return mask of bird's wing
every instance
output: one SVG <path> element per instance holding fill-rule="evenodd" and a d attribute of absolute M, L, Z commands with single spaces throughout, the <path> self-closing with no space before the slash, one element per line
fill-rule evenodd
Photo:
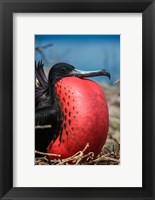
<path fill-rule="evenodd" d="M 43 107 L 45 108 L 41 108 L 36 111 L 35 116 L 35 125 L 49 125 L 55 122 L 57 113 L 56 110 L 51 107 Z"/>
<path fill-rule="evenodd" d="M 43 69 L 44 64 L 43 66 L 42 60 L 41 62 L 40 60 L 37 64 L 35 61 L 35 105 L 36 109 L 43 107 L 49 106 L 47 105 L 50 103 L 48 103 L 50 99 L 49 92 L 49 86 L 47 78 Z"/>
<path fill-rule="evenodd" d="M 35 125 L 49 125 L 55 123 L 55 121 L 57 113 L 56 109 L 50 104 L 52 104 L 52 100 L 50 95 L 49 92 L 49 86 L 47 78 L 43 69 L 43 64 L 41 60 L 40 62 L 36 63 L 35 64 L 35 76 L 36 80 L 35 87 Z"/>
<path fill-rule="evenodd" d="M 56 116 L 56 112 L 50 107 L 46 107 L 44 108 L 38 109 L 35 114 L 35 146 L 35 150 L 43 152 L 47 152 L 47 148 L 50 143 L 54 138 L 54 132 L 53 123 L 55 122 Z M 36 154 L 35 156 L 41 156 L 40 154 Z M 43 126 L 45 125 L 51 125 L 49 126 Z"/>
<path fill-rule="evenodd" d="M 39 61 L 37 64 L 35 61 L 35 74 L 38 81 L 38 85 L 43 87 L 48 86 L 48 82 L 47 78 L 43 69 L 44 63 L 43 65 L 42 61 Z"/>

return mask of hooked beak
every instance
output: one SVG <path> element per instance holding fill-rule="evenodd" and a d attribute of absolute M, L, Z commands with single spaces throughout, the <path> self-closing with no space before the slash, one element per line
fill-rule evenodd
<path fill-rule="evenodd" d="M 101 76 L 107 76 L 110 80 L 111 76 L 110 74 L 107 70 L 103 69 L 94 71 L 87 71 L 79 70 L 75 68 L 75 69 L 70 72 L 67 76 L 74 76 L 80 78 L 88 77 Z"/>

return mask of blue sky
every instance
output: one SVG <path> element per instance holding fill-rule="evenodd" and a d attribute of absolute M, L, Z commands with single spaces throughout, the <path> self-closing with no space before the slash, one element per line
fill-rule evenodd
<path fill-rule="evenodd" d="M 45 60 L 41 53 L 35 50 L 35 60 L 38 61 L 42 59 L 46 67 L 50 67 L 59 62 L 66 62 L 80 69 L 85 70 L 94 70 L 104 68 L 108 70 L 111 74 L 111 78 L 110 82 L 106 77 L 97 77 L 92 79 L 100 82 L 104 82 L 112 84 L 117 80 L 120 79 L 120 35 L 35 35 L 35 47 L 47 45 L 51 44 L 51 46 L 41 49 L 46 58 Z"/>

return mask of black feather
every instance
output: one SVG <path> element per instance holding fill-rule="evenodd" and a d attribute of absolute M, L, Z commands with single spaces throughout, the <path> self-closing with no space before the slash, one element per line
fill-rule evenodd
<path fill-rule="evenodd" d="M 44 71 L 43 68 L 44 65 L 43 65 L 42 61 L 39 61 L 37 64 L 35 61 L 35 74 L 39 84 L 40 85 L 43 87 L 49 86 L 48 85 L 48 81 Z"/>
<path fill-rule="evenodd" d="M 35 61 L 35 104 L 36 110 L 40 108 L 48 106 L 50 104 L 49 100 L 50 102 L 49 87 L 48 80 L 43 69 L 44 64 L 43 66 L 42 60 L 41 62 L 40 60 L 37 64 Z"/>
<path fill-rule="evenodd" d="M 62 116 L 59 103 L 58 98 L 55 91 L 55 87 L 54 82 L 51 86 L 51 83 L 50 85 L 44 71 L 42 62 L 37 62 L 39 63 L 35 63 L 35 114 L 35 125 L 52 125 L 52 127 L 47 129 L 36 129 L 35 136 L 35 148 L 40 151 L 46 152 L 48 150 L 46 149 L 51 140 L 55 141 L 59 134 L 61 137 L 62 129 L 62 125 L 61 127 L 62 121 Z"/>

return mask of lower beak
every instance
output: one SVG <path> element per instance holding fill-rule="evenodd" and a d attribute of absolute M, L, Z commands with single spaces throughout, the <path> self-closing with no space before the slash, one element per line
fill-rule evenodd
<path fill-rule="evenodd" d="M 75 68 L 75 69 L 70 72 L 68 76 L 74 76 L 80 78 L 88 77 L 101 76 L 107 76 L 110 80 L 111 76 L 110 74 L 107 70 L 103 69 L 94 71 L 87 71 L 79 70 Z"/>

